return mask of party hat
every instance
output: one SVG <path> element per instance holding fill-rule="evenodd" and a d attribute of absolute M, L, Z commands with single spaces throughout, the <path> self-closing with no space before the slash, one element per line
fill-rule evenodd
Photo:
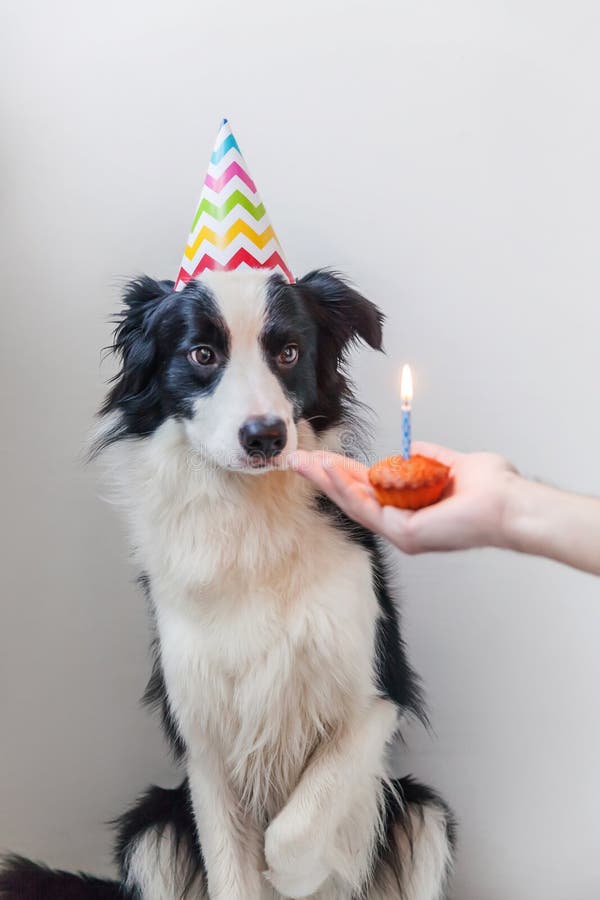
<path fill-rule="evenodd" d="M 281 272 L 291 282 L 295 281 L 283 257 L 283 252 L 227 119 L 224 119 L 219 130 L 175 286 L 175 290 L 181 290 L 193 278 L 208 270 L 227 270 L 263 268 Z"/>

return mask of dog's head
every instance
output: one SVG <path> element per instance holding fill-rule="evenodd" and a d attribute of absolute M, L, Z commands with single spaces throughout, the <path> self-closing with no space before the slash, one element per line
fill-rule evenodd
<path fill-rule="evenodd" d="M 284 451 L 297 449 L 297 424 L 305 419 L 317 434 L 341 423 L 349 391 L 343 369 L 347 351 L 353 342 L 362 340 L 375 349 L 382 349 L 382 316 L 376 307 L 331 271 L 319 270 L 290 285 L 280 276 L 265 271 L 208 273 L 175 294 L 172 282 L 141 278 L 128 285 L 124 299 L 125 308 L 115 331 L 114 349 L 122 365 L 100 414 L 114 413 L 115 427 L 105 435 L 104 444 L 121 438 L 150 436 L 168 418 L 180 420 L 191 446 L 218 467 L 255 472 Z"/>

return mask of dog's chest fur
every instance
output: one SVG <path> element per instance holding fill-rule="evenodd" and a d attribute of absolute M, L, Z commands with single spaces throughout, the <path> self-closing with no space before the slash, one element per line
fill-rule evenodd
<path fill-rule="evenodd" d="M 374 643 L 378 611 L 368 554 L 342 534 L 315 506 L 310 489 L 293 473 L 277 473 L 251 478 L 206 469 L 189 458 L 175 423 L 167 423 L 151 441 L 127 450 L 136 458 L 134 467 L 123 466 L 131 524 L 141 565 L 148 574 L 160 640 L 160 653 L 171 710 L 192 758 L 208 745 L 217 752 L 240 800 L 258 817 L 274 815 L 290 794 L 313 751 L 359 718 L 374 694 Z"/>

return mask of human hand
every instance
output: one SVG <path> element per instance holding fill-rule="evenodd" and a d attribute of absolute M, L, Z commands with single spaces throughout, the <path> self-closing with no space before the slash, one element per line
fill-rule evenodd
<path fill-rule="evenodd" d="M 483 546 L 507 546 L 505 515 L 512 488 L 519 477 L 514 467 L 501 456 L 488 453 L 463 454 L 434 444 L 416 442 L 413 448 L 416 453 L 435 458 L 451 468 L 451 480 L 442 500 L 436 504 L 416 511 L 403 510 L 379 504 L 368 480 L 368 468 L 350 458 L 331 453 L 298 451 L 287 456 L 286 464 L 313 483 L 318 489 L 326 494 L 349 516 L 370 530 L 383 536 L 405 553 L 412 554 L 423 552 L 457 550 Z"/>

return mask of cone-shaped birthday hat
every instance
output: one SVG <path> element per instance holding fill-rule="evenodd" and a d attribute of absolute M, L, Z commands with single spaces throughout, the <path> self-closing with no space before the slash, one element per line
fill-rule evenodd
<path fill-rule="evenodd" d="M 224 118 L 219 131 L 206 176 L 175 286 L 175 290 L 180 290 L 193 278 L 208 270 L 232 270 L 248 268 L 265 268 L 281 272 L 291 283 L 294 279 L 283 256 L 283 252 L 228 122 Z"/>

